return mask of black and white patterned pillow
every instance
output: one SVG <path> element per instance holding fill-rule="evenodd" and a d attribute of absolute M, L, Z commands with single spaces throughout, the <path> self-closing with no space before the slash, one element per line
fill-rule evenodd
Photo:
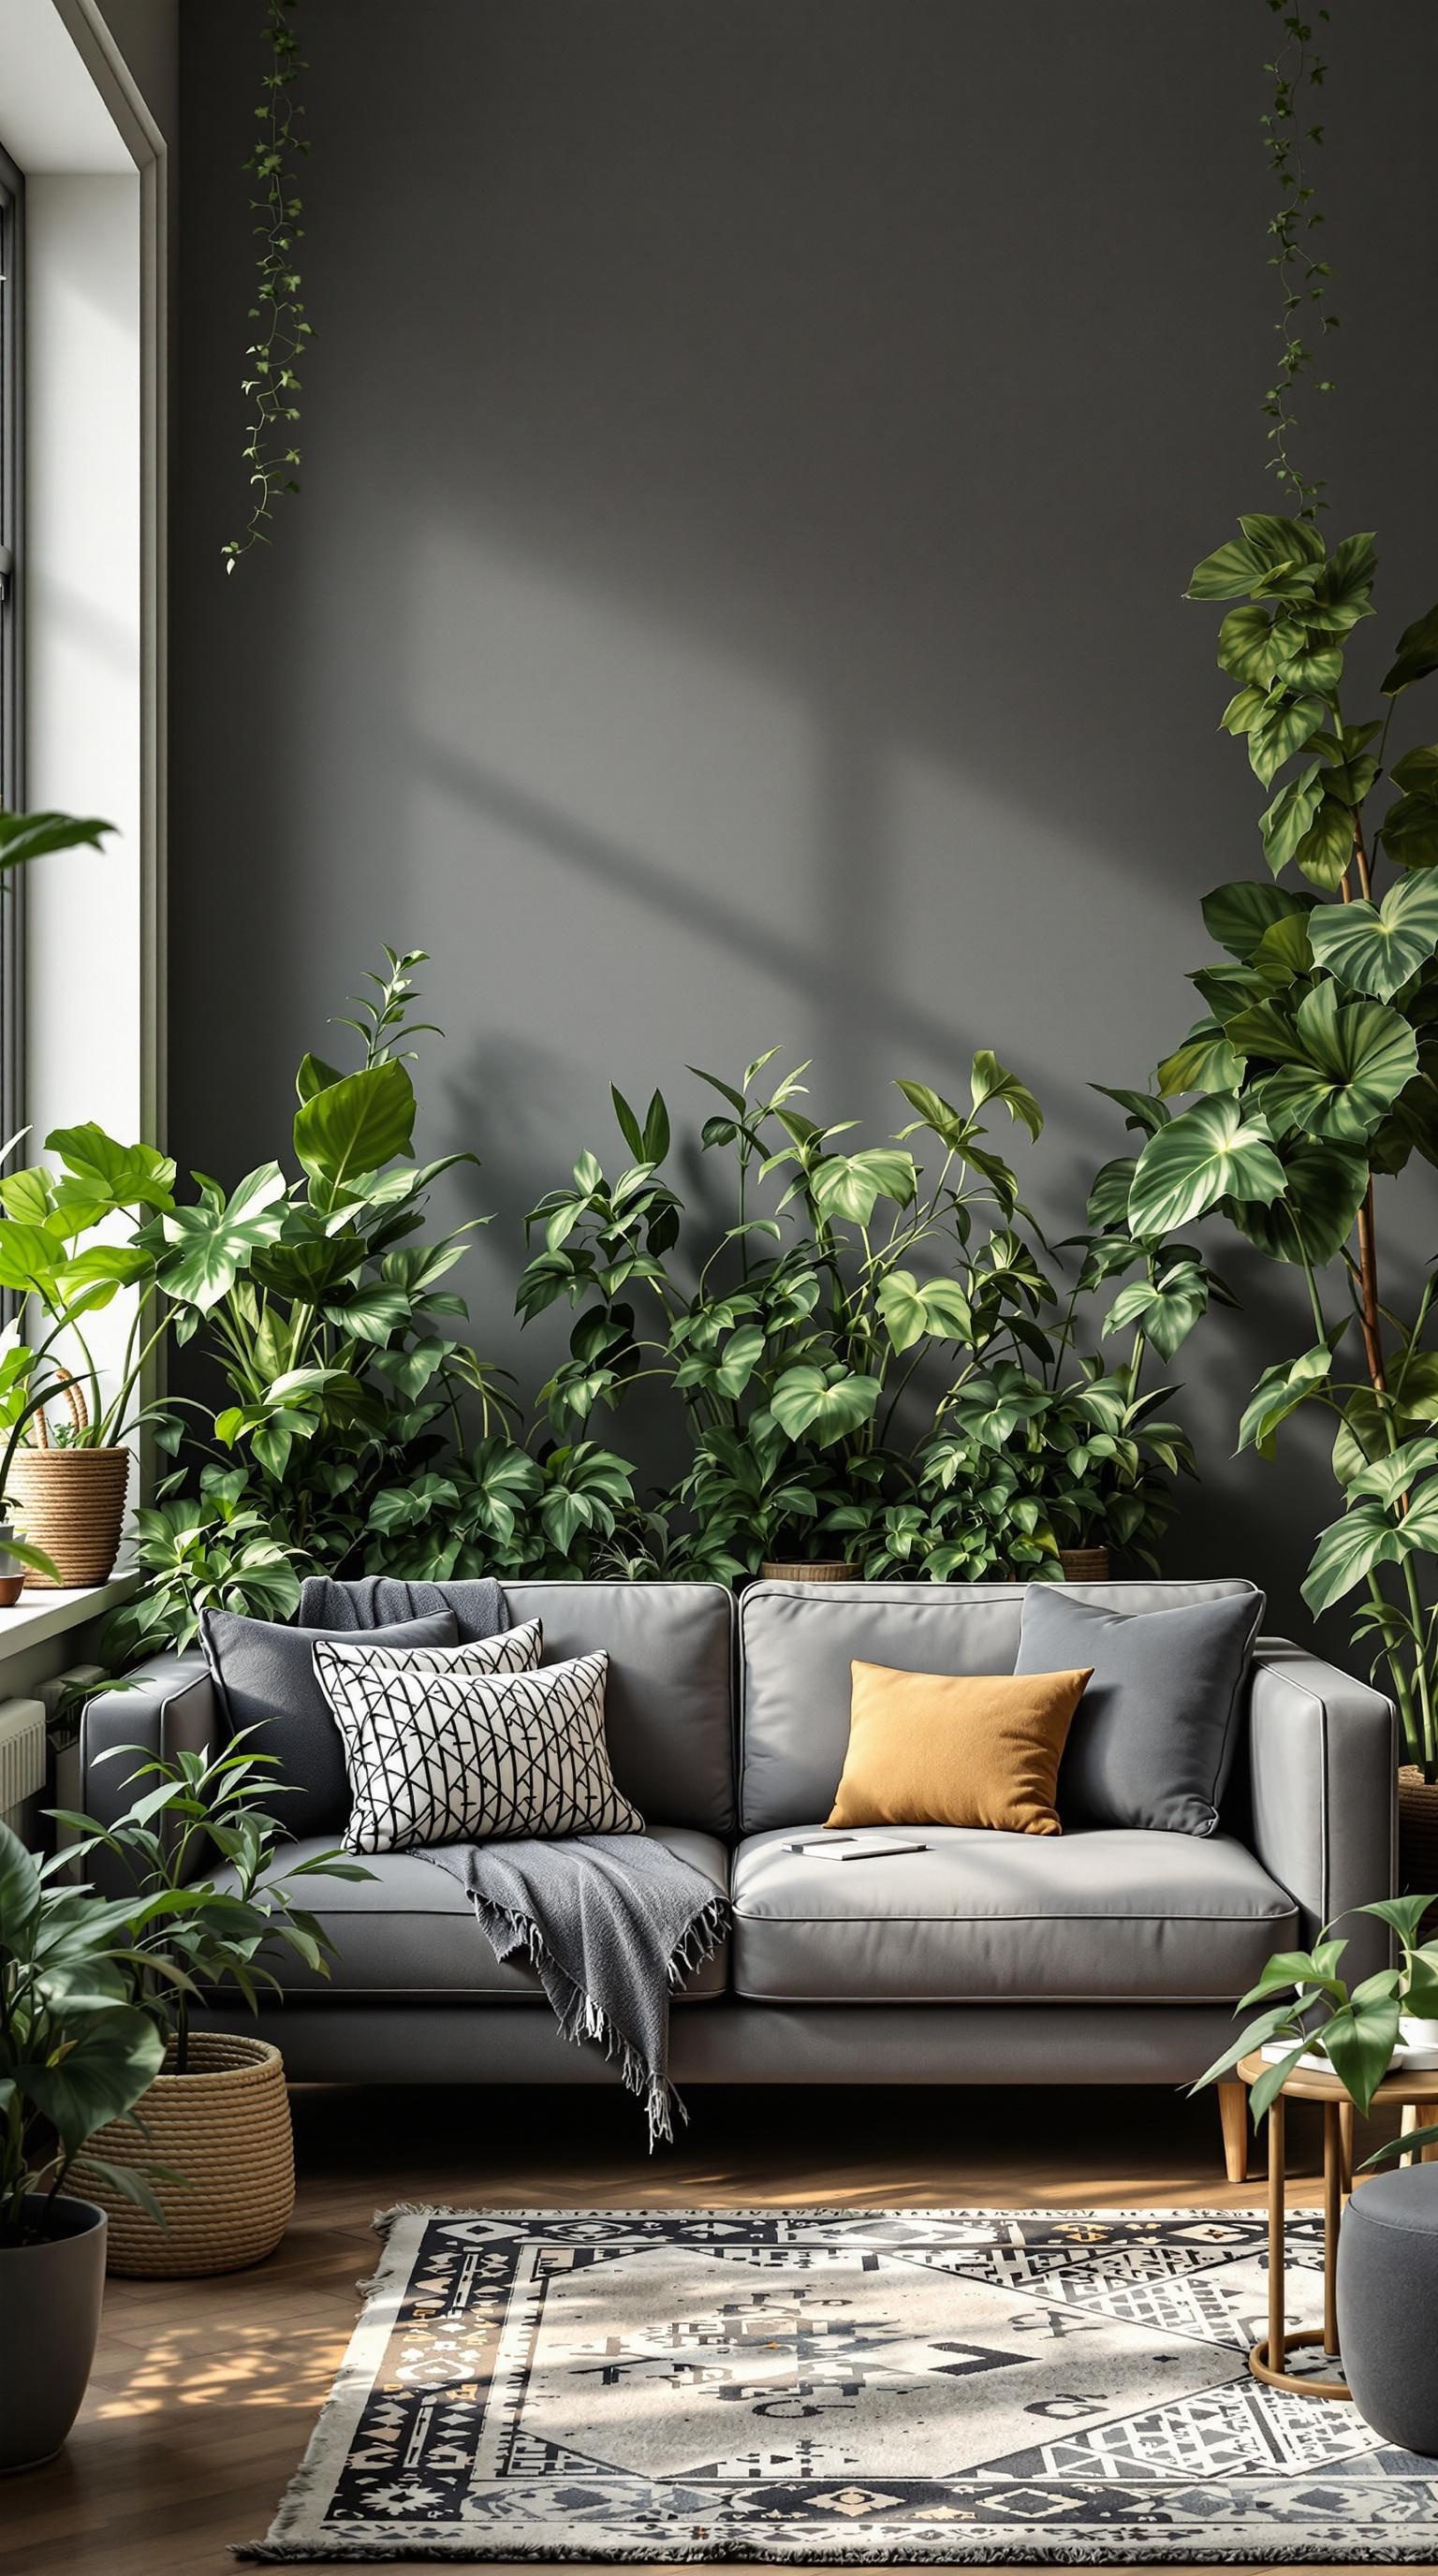
<path fill-rule="evenodd" d="M 600 1652 L 540 1669 L 479 1674 L 440 1666 L 440 1656 L 366 1655 L 352 1643 L 327 1641 L 315 1647 L 315 1671 L 343 1738 L 354 1802 L 344 1846 L 358 1852 L 401 1850 L 459 1841 L 643 1831 L 643 1820 L 614 1782 L 603 1725 L 608 1653 Z"/>

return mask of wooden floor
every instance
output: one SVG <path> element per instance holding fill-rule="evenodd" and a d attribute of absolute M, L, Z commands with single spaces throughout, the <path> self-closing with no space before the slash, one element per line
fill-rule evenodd
<path fill-rule="evenodd" d="M 731 2090 L 691 2094 L 691 2125 L 676 2149 L 648 2158 L 633 2102 L 607 2092 L 317 2089 L 294 2096 L 300 2188 L 295 2220 L 279 2253 L 258 2269 L 209 2282 L 109 2284 L 99 2362 L 85 2410 L 60 2460 L 0 2486 L 0 2571 L 18 2576 L 220 2576 L 234 2567 L 227 2547 L 265 2532 L 339 2363 L 357 2310 L 356 2281 L 374 2267 L 373 2212 L 392 2202 L 513 2206 L 717 2206 L 727 2204 L 1198 2206 L 1258 2205 L 1262 2186 L 1224 2183 L 1216 2104 L 1155 2092 Z M 1293 2202 L 1316 2201 L 1319 2137 L 1292 2121 Z"/>

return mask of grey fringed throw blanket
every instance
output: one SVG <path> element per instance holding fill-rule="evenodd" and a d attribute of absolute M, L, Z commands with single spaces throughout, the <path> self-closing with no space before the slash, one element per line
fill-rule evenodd
<path fill-rule="evenodd" d="M 501 1961 L 524 1955 L 533 1966 L 566 2040 L 595 2041 L 615 2063 L 625 2086 L 645 2099 L 650 2145 L 673 2138 L 673 2113 L 684 2109 L 668 2078 L 669 1997 L 683 1977 L 706 1961 L 728 1929 L 728 1901 L 709 1879 L 655 1840 L 639 1835 L 594 1835 L 555 1840 L 531 1838 L 430 1848 L 417 1855 L 455 1877 L 467 1892 L 480 1926 Z M 314 1577 L 303 1586 L 298 1624 L 359 1630 L 451 1608 L 464 1641 L 496 1634 L 509 1625 L 505 1598 L 495 1582 L 411 1583 L 381 1577 L 350 1584 Z"/>

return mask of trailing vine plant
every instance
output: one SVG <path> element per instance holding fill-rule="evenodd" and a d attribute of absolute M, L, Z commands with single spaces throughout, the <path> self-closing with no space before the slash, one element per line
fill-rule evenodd
<path fill-rule="evenodd" d="M 1308 237 L 1325 222 L 1304 163 L 1304 143 L 1320 149 L 1325 135 L 1321 123 L 1301 127 L 1306 92 L 1321 89 L 1329 66 L 1313 51 L 1314 27 L 1286 0 L 1266 0 L 1271 13 L 1281 18 L 1285 38 L 1273 60 L 1264 66 L 1274 83 L 1272 107 L 1262 118 L 1266 153 L 1278 188 L 1279 206 L 1268 228 L 1274 244 L 1269 263 L 1278 273 L 1282 307 L 1274 328 L 1282 343 L 1277 379 L 1265 394 L 1261 412 L 1269 420 L 1270 470 L 1291 495 L 1298 519 L 1309 520 L 1324 506 L 1322 478 L 1310 482 L 1294 461 L 1289 440 L 1299 424 L 1293 407 L 1300 378 L 1312 371 L 1315 356 L 1302 335 L 1304 305 L 1314 308 L 1308 322 L 1324 335 L 1339 327 L 1337 317 L 1326 308 L 1330 265 L 1317 257 Z M 1331 377 L 1315 378 L 1315 390 L 1324 393 L 1334 390 Z M 1320 7 L 1316 18 L 1326 25 L 1330 11 Z"/>
<path fill-rule="evenodd" d="M 242 386 L 253 407 L 243 451 L 251 494 L 250 516 L 242 534 L 221 549 L 228 574 L 253 545 L 271 542 L 267 532 L 280 494 L 298 492 L 299 449 L 295 441 L 301 387 L 297 368 L 313 331 L 299 293 L 301 278 L 294 260 L 303 202 L 295 187 L 298 163 L 311 147 L 296 125 L 306 112 L 294 85 L 307 68 L 291 23 L 296 0 L 266 0 L 265 31 L 270 66 L 262 81 L 264 96 L 255 113 L 261 124 L 259 140 L 242 167 L 254 177 L 258 192 L 250 200 L 259 244 L 257 300 L 248 312 L 257 334 L 245 352 L 253 367 Z"/>
<path fill-rule="evenodd" d="M 1144 1143 L 1131 1172 L 1127 1213 L 1133 1233 L 1162 1238 L 1216 1211 L 1268 1256 L 1302 1271 L 1310 1330 L 1305 1347 L 1265 1371 L 1242 1418 L 1239 1444 L 1271 1457 L 1278 1428 L 1301 1407 L 1319 1404 L 1336 1417 L 1332 1459 L 1343 1515 L 1321 1532 L 1303 1590 L 1315 1614 L 1356 1594 L 1354 1636 L 1367 1641 L 1399 1704 L 1409 1759 L 1438 1780 L 1438 1339 L 1432 1278 L 1408 1317 L 1396 1311 L 1380 1280 L 1374 1178 L 1400 1176 L 1415 1155 L 1438 1166 L 1438 743 L 1420 743 L 1391 759 L 1388 740 L 1400 698 L 1438 671 L 1438 606 L 1405 628 L 1379 688 L 1379 707 L 1352 722 L 1345 710 L 1345 659 L 1352 631 L 1372 614 L 1377 559 L 1371 533 L 1356 533 L 1329 550 L 1315 525 L 1321 487 L 1293 464 L 1294 387 L 1309 362 L 1294 315 L 1304 298 L 1321 302 L 1328 269 L 1301 246 L 1300 232 L 1318 220 L 1295 153 L 1300 88 L 1320 77 L 1306 21 L 1289 11 L 1268 146 L 1286 193 L 1277 226 L 1285 364 L 1270 400 L 1274 466 L 1297 515 L 1254 514 L 1190 575 L 1189 598 L 1226 603 L 1216 656 L 1233 689 L 1221 725 L 1246 743 L 1251 767 L 1269 799 L 1258 823 L 1268 873 L 1221 885 L 1203 900 L 1204 925 L 1219 952 L 1192 977 L 1207 1010 L 1158 1069 L 1151 1094 L 1124 1097 Z"/>

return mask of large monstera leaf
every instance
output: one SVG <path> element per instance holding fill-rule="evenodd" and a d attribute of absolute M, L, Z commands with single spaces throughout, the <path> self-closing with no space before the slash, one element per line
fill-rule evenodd
<path fill-rule="evenodd" d="M 1225 1210 L 1241 1233 L 1272 1258 L 1322 1267 L 1335 1258 L 1348 1238 L 1364 1196 L 1368 1177 L 1367 1156 L 1357 1147 L 1299 1137 L 1278 1139 L 1275 1148 L 1286 1178 L 1282 1197 L 1269 1203 L 1232 1201 Z"/>
<path fill-rule="evenodd" d="M 1161 1235 L 1195 1220 L 1222 1199 L 1273 1201 L 1284 1192 L 1284 1172 L 1265 1126 L 1232 1094 L 1203 1101 L 1171 1122 L 1149 1141 L 1138 1161 L 1129 1200 L 1130 1223 L 1136 1236 Z"/>
<path fill-rule="evenodd" d="M 1385 1004 L 1369 999 L 1342 1000 L 1331 979 L 1310 990 L 1293 1015 L 1291 1041 L 1284 1051 L 1294 1059 L 1254 1088 L 1251 1100 L 1275 1134 L 1300 1130 L 1313 1137 L 1360 1144 L 1370 1135 L 1419 1068 L 1417 1042 L 1408 1024 Z"/>
<path fill-rule="evenodd" d="M 1438 945 L 1438 883 L 1427 873 L 1407 876 L 1391 886 L 1379 906 L 1365 899 L 1318 908 L 1308 925 L 1314 960 L 1353 990 L 1386 1002 L 1432 957 Z"/>

